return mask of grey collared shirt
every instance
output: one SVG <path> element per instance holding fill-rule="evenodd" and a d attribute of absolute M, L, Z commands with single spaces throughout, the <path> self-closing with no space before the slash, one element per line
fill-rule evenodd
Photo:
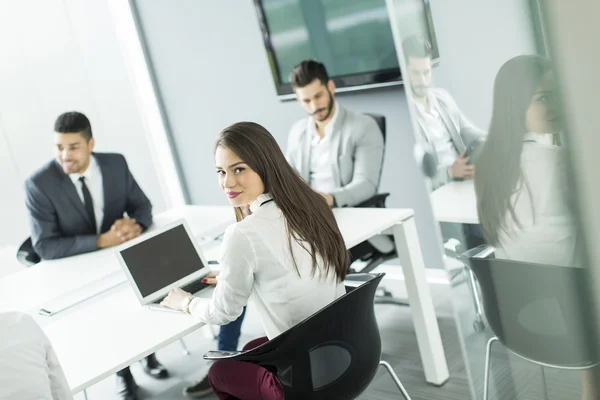
<path fill-rule="evenodd" d="M 439 105 L 434 95 L 430 93 L 428 94 L 429 110 L 427 110 L 423 104 L 415 101 L 415 108 L 417 111 L 417 117 L 427 139 L 437 154 L 439 165 L 448 167 L 452 165 L 459 155 L 448 129 L 443 120 L 439 111 Z"/>

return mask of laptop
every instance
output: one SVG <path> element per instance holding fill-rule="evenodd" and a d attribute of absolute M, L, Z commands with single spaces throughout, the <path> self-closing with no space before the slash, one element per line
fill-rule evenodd
<path fill-rule="evenodd" d="M 193 236 L 187 222 L 183 219 L 151 231 L 117 247 L 116 252 L 126 276 L 140 303 L 148 308 L 163 311 L 182 312 L 159 305 L 171 290 L 178 287 L 199 297 L 211 298 L 212 294 L 212 285 L 208 285 L 201 282 L 203 278 L 211 272 L 204 256 Z"/>

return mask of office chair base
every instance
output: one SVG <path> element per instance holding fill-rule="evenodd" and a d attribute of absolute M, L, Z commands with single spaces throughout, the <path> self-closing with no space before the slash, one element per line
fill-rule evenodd
<path fill-rule="evenodd" d="M 376 253 L 360 272 L 363 273 L 369 273 L 371 272 L 385 262 L 394 259 L 398 257 L 398 256 L 395 250 L 385 254 L 378 251 Z"/>
<path fill-rule="evenodd" d="M 403 396 L 405 400 L 411 400 L 411 399 L 408 393 L 404 387 L 393 369 L 390 364 L 382 360 L 381 360 L 379 364 L 379 365 L 384 367 L 390 375 Z"/>
<path fill-rule="evenodd" d="M 388 304 L 402 306 L 409 306 L 410 304 L 409 305 L 408 299 L 399 299 L 391 297 L 383 296 L 376 296 L 374 300 L 374 304 Z"/>
<path fill-rule="evenodd" d="M 374 299 L 374 304 L 390 304 L 402 306 L 410 306 L 408 299 L 394 298 L 391 292 L 388 291 L 384 288 L 380 288 L 383 293 L 382 295 L 376 295 Z"/>

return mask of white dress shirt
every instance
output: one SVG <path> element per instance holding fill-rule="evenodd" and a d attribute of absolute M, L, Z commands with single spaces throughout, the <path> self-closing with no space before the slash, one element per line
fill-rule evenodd
<path fill-rule="evenodd" d="M 429 111 L 426 110 L 425 105 L 419 102 L 415 101 L 417 116 L 428 140 L 436 152 L 440 166 L 448 167 L 452 165 L 459 155 L 453 142 L 447 127 L 441 117 L 437 100 L 433 94 L 429 93 L 427 99 L 429 106 Z"/>
<path fill-rule="evenodd" d="M 321 264 L 318 260 L 318 270 L 312 277 L 312 262 L 310 254 L 296 241 L 292 239 L 292 247 L 298 270 L 295 269 L 288 244 L 288 235 L 286 221 L 282 213 L 274 201 L 266 202 L 272 197 L 263 193 L 251 206 L 252 215 L 226 229 L 221 249 L 220 267 L 221 271 L 217 278 L 218 283 L 211 299 L 194 298 L 189 305 L 190 313 L 204 322 L 219 325 L 223 325 L 235 320 L 242 312 L 242 308 L 251 301 L 258 309 L 262 324 L 269 339 L 284 332 L 345 294 L 344 284 L 331 274 L 327 277 L 322 274 Z"/>
<path fill-rule="evenodd" d="M 331 142 L 331 138 L 333 131 L 334 124 L 338 115 L 338 106 L 336 105 L 332 118 L 324 129 L 324 135 L 322 139 L 317 130 L 316 123 L 314 119 L 308 125 L 309 134 L 312 136 L 310 158 L 310 178 L 309 185 L 317 191 L 324 193 L 330 193 L 338 187 L 333 178 L 332 164 L 336 161 L 332 156 L 335 157 L 332 153 Z"/>
<path fill-rule="evenodd" d="M 500 234 L 500 245 L 496 250 L 496 257 L 500 258 L 551 265 L 566 266 L 576 266 L 576 228 L 567 201 L 569 190 L 567 185 L 565 152 L 563 148 L 553 145 L 553 134 L 527 133 L 524 138 L 524 144 L 521 159 L 521 166 L 523 173 L 523 181 L 518 183 L 517 190 L 510 200 L 519 224 L 507 213 L 507 231 Z"/>
<path fill-rule="evenodd" d="M 0 399 L 5 400 L 69 400 L 73 398 L 68 384 L 59 363 L 48 339 L 41 329 L 28 314 L 15 312 L 0 313 Z"/>
<path fill-rule="evenodd" d="M 80 176 L 85 176 L 85 182 L 91 195 L 94 208 L 94 212 L 96 220 L 97 233 L 100 234 L 104 215 L 104 201 L 103 180 L 100 168 L 93 154 L 90 158 L 90 162 L 86 171 L 82 174 L 77 173 L 69 174 L 69 177 L 72 181 L 83 204 L 84 200 L 82 184 L 79 180 Z"/>

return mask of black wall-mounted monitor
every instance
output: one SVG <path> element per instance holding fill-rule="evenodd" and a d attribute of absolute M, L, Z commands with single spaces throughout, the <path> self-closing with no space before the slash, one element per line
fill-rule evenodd
<path fill-rule="evenodd" d="M 254 0 L 271 70 L 278 96 L 282 99 L 293 99 L 294 95 L 289 80 L 289 74 L 295 65 L 306 59 L 314 59 L 324 63 L 339 92 L 397 85 L 403 83 L 395 48 L 385 0 Z M 434 60 L 438 60 L 439 54 L 428 0 L 405 0 L 402 10 L 402 20 L 401 33 L 403 37 L 415 34 L 423 35 L 432 42 Z"/>

